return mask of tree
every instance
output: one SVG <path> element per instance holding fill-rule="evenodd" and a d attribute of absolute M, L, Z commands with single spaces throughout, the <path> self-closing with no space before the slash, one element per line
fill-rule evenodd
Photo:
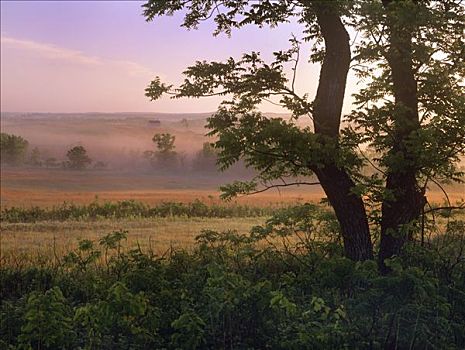
<path fill-rule="evenodd" d="M 217 170 L 216 166 L 216 162 L 218 155 L 216 150 L 210 142 L 204 142 L 201 150 L 197 152 L 193 160 L 193 170 L 203 172 L 216 172 Z"/>
<path fill-rule="evenodd" d="M 381 238 L 379 253 L 380 266 L 385 272 L 384 260 L 400 253 L 404 244 L 412 238 L 427 200 L 426 193 L 428 183 L 452 179 L 460 180 L 463 175 L 457 167 L 458 162 L 465 149 L 465 96 L 463 92 L 463 80 L 465 72 L 463 34 L 465 27 L 463 3 L 453 1 L 398 1 L 385 0 L 374 5 L 367 2 L 362 4 L 361 11 L 366 16 L 359 20 L 358 27 L 370 40 L 363 41 L 358 51 L 360 67 L 357 71 L 360 77 L 365 77 L 368 66 L 376 68 L 377 74 L 369 74 L 370 84 L 356 96 L 359 109 L 353 112 L 352 121 L 367 133 L 359 142 L 367 142 L 382 155 L 376 162 L 383 172 L 384 188 L 376 188 L 374 193 L 382 196 L 380 224 Z"/>
<path fill-rule="evenodd" d="M 153 136 L 152 140 L 156 145 L 156 151 L 145 151 L 143 156 L 151 161 L 152 165 L 156 165 L 164 167 L 172 167 L 176 165 L 177 159 L 177 154 L 174 143 L 176 138 L 175 136 L 168 133 L 158 133 Z"/>
<path fill-rule="evenodd" d="M 39 151 L 38 147 L 34 147 L 31 152 L 30 156 L 29 157 L 28 163 L 33 166 L 40 167 L 42 166 L 41 155 L 40 151 Z"/>
<path fill-rule="evenodd" d="M 86 168 L 88 165 L 92 163 L 92 160 L 88 157 L 86 149 L 82 146 L 76 146 L 72 148 L 67 152 L 68 163 L 67 161 L 67 166 L 72 169 L 82 170 Z"/>
<path fill-rule="evenodd" d="M 316 175 L 340 223 L 346 256 L 354 260 L 373 259 L 372 234 L 369 222 L 380 228 L 381 241 L 379 255 L 380 270 L 388 272 L 384 260 L 400 253 L 404 243 L 412 238 L 423 210 L 428 181 L 437 182 L 445 178 L 458 179 L 461 175 L 454 166 L 465 148 L 465 122 L 463 86 L 464 72 L 463 52 L 464 6 L 456 1 L 320 1 L 266 0 L 258 2 L 239 1 L 218 3 L 210 0 L 190 2 L 149 0 L 144 6 L 144 14 L 147 20 L 183 9 L 186 13 L 182 26 L 193 29 L 202 21 L 214 16 L 217 34 L 250 24 L 275 26 L 294 17 L 303 25 L 304 40 L 315 41 L 310 59 L 321 64 L 317 93 L 313 100 L 297 91 L 294 85 L 300 54 L 300 41 L 291 37 L 291 49 L 274 52 L 274 62 L 265 63 L 258 52 L 245 54 L 238 60 L 231 58 L 224 62 L 198 62 L 185 70 L 186 80 L 178 88 L 162 83 L 157 76 L 146 89 L 146 95 L 154 100 L 167 93 L 175 97 L 230 96 L 209 120 L 210 134 L 218 137 L 219 162 L 224 169 L 241 159 L 260 173 L 250 182 L 237 182 L 224 187 L 225 197 L 256 192 L 260 185 L 265 188 L 314 183 L 301 181 L 276 184 L 275 180 Z M 351 66 L 364 85 L 356 96 L 357 107 L 348 118 L 352 123 L 341 128 L 341 114 L 347 76 Z M 275 97 L 292 113 L 292 119 L 267 118 L 258 111 L 258 104 Z M 310 117 L 314 127 L 300 128 L 295 121 L 302 117 Z M 369 160 L 362 151 L 365 145 L 376 151 L 378 157 Z M 364 176 L 362 170 L 369 163 L 380 171 L 370 176 Z M 352 27 L 358 34 L 352 49 L 347 27 Z M 286 77 L 284 68 L 290 64 L 294 76 Z M 365 204 L 370 205 L 370 212 L 365 211 Z"/>
<path fill-rule="evenodd" d="M 29 145 L 28 141 L 20 136 L 4 133 L 0 133 L 0 148 L 1 152 L 0 154 L 2 163 L 13 165 L 17 165 L 21 164 L 24 160 Z"/>
<path fill-rule="evenodd" d="M 187 129 L 188 127 L 189 129 L 189 123 L 187 119 L 185 118 L 183 118 L 180 123 L 183 127 Z"/>

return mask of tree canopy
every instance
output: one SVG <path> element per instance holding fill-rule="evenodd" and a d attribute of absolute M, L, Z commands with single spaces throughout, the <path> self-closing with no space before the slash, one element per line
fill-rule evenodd
<path fill-rule="evenodd" d="M 387 271 L 384 260 L 400 253 L 402 247 L 418 233 L 427 200 L 428 185 L 446 180 L 461 180 L 463 175 L 456 166 L 465 149 L 465 100 L 464 89 L 465 67 L 464 57 L 465 5 L 460 1 L 393 1 L 389 0 L 329 1 L 266 0 L 258 2 L 240 1 L 163 1 L 149 0 L 143 7 L 147 21 L 182 10 L 185 15 L 182 26 L 194 30 L 202 21 L 213 19 L 216 24 L 215 36 L 223 32 L 227 34 L 246 25 L 275 26 L 295 18 L 303 26 L 300 38 L 290 37 L 290 47 L 274 53 L 273 62 L 264 62 L 259 52 L 246 53 L 240 58 L 230 58 L 224 62 L 198 61 L 184 71 L 185 81 L 178 87 L 163 83 L 157 76 L 146 89 L 146 95 L 154 100 L 167 93 L 174 98 L 189 97 L 225 96 L 225 100 L 208 122 L 211 136 L 216 136 L 220 167 L 226 168 L 242 159 L 259 174 L 249 182 L 236 182 L 223 188 L 225 198 L 276 186 L 289 185 L 289 178 L 307 178 L 315 174 L 338 218 L 343 238 L 346 256 L 355 260 L 373 259 L 373 238 L 380 236 L 379 257 L 380 269 Z M 316 97 L 296 90 L 294 83 L 302 53 L 300 47 L 301 40 L 313 42 L 312 51 L 306 53 L 306 58 L 321 65 Z M 360 81 L 352 112 L 344 117 L 342 112 L 347 76 L 351 69 Z M 267 118 L 258 109 L 259 104 L 272 98 L 289 111 L 292 119 Z M 313 126 L 303 128 L 296 122 L 300 118 L 310 118 Z M 377 170 L 369 176 L 363 175 L 362 169 L 369 164 Z M 376 156 L 370 159 L 366 154 L 367 149 L 374 151 Z M 286 66 L 291 66 L 293 75 L 286 76 Z M 297 181 L 291 184 L 309 184 L 314 182 Z M 348 28 L 357 34 L 350 39 Z M 340 123 L 343 117 L 349 122 L 344 126 Z"/>
<path fill-rule="evenodd" d="M 176 137 L 169 133 L 157 133 L 153 136 L 152 141 L 156 146 L 156 150 L 154 151 L 149 150 L 144 152 L 144 157 L 150 160 L 153 166 L 160 166 L 166 168 L 172 167 L 176 165 L 177 159 L 177 155 L 175 143 Z"/>
<path fill-rule="evenodd" d="M 92 161 L 87 154 L 87 150 L 82 146 L 76 146 L 72 148 L 67 152 L 68 164 L 69 168 L 74 169 L 81 170 L 85 169 L 88 165 L 92 163 Z"/>
<path fill-rule="evenodd" d="M 1 133 L 0 138 L 1 162 L 7 164 L 13 165 L 17 165 L 23 162 L 29 145 L 28 141 L 20 136 L 5 133 Z"/>

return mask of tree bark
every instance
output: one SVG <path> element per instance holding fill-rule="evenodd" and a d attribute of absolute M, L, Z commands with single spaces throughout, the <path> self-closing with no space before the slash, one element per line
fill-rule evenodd
<path fill-rule="evenodd" d="M 347 78 L 351 56 L 349 41 L 349 36 L 339 16 L 330 4 L 321 3 L 314 8 L 325 43 L 325 56 L 321 68 L 318 89 L 314 104 L 313 113 L 315 133 L 323 136 L 321 141 L 338 142 L 341 114 Z M 352 260 L 361 261 L 374 258 L 369 227 L 366 213 L 362 198 L 351 191 L 355 184 L 345 170 L 337 166 L 334 160 L 329 160 L 323 167 L 316 167 L 312 169 L 317 176 L 335 212 L 341 227 L 344 245 L 345 255 Z"/>
<path fill-rule="evenodd" d="M 418 170 L 415 165 L 414 158 L 407 145 L 410 138 L 420 127 L 418 112 L 417 86 L 414 74 L 412 56 L 412 30 L 404 27 L 395 22 L 395 14 L 390 14 L 391 0 L 383 0 L 383 5 L 387 11 L 390 47 L 386 58 L 391 70 L 392 83 L 395 103 L 394 128 L 393 132 L 394 144 L 388 155 L 396 159 L 402 159 L 402 164 L 396 161 L 388 167 L 387 172 L 386 188 L 388 196 L 382 203 L 381 236 L 379 259 L 380 270 L 386 274 L 389 270 L 385 264 L 385 259 L 399 254 L 403 246 L 413 236 L 412 223 L 420 217 L 422 208 L 425 204 L 424 194 L 418 185 L 416 177 Z"/>
<path fill-rule="evenodd" d="M 351 191 L 355 184 L 345 171 L 340 169 L 333 165 L 328 165 L 321 169 L 315 169 L 315 172 L 327 196 L 330 203 L 334 209 L 337 218 L 341 228 L 344 245 L 344 250 L 345 256 L 355 261 L 361 261 L 373 259 L 373 250 L 365 208 L 362 199 Z"/>

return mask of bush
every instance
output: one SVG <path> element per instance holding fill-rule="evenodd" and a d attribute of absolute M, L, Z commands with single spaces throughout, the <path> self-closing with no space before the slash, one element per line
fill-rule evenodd
<path fill-rule="evenodd" d="M 76 146 L 68 150 L 66 155 L 68 159 L 68 161 L 64 163 L 66 167 L 72 169 L 81 170 L 86 169 L 88 165 L 92 163 L 92 160 L 88 157 L 87 152 L 87 150 L 82 146 Z"/>
<path fill-rule="evenodd" d="M 45 349 L 70 348 L 75 341 L 75 332 L 73 328 L 72 311 L 71 307 L 69 306 L 60 289 L 56 286 L 43 293 L 38 291 L 34 291 L 29 294 L 24 308 L 23 321 L 21 328 L 21 333 L 18 337 L 18 343 L 26 348 Z"/>

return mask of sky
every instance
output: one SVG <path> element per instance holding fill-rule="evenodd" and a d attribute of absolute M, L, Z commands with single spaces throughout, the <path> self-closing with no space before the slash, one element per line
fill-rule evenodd
<path fill-rule="evenodd" d="M 144 95 L 144 90 L 154 76 L 160 76 L 164 82 L 177 84 L 183 81 L 182 71 L 197 60 L 220 61 L 232 57 L 239 58 L 243 52 L 260 51 L 264 58 L 271 59 L 273 51 L 289 48 L 289 39 L 292 35 L 301 36 L 302 27 L 295 22 L 282 25 L 275 29 L 265 28 L 261 29 L 251 26 L 233 32 L 230 38 L 225 35 L 213 36 L 214 23 L 210 21 L 201 24 L 198 30 L 188 30 L 181 28 L 182 14 L 156 18 L 154 22 L 146 22 L 142 15 L 141 2 L 135 1 L 1 1 L 1 103 L 1 112 L 144 112 L 192 113 L 214 111 L 221 100 L 220 98 L 184 99 L 170 99 L 165 97 L 158 101 L 150 102 Z M 303 60 L 299 65 L 296 88 L 301 93 L 307 92 L 313 98 L 317 88 L 319 67 Z M 267 112 L 284 112 L 280 108 L 267 103 L 260 108 Z M 309 52 L 309 44 L 302 46 L 302 56 Z M 351 102 L 347 97 L 346 110 Z M 349 86 L 355 85 L 349 80 Z"/>

